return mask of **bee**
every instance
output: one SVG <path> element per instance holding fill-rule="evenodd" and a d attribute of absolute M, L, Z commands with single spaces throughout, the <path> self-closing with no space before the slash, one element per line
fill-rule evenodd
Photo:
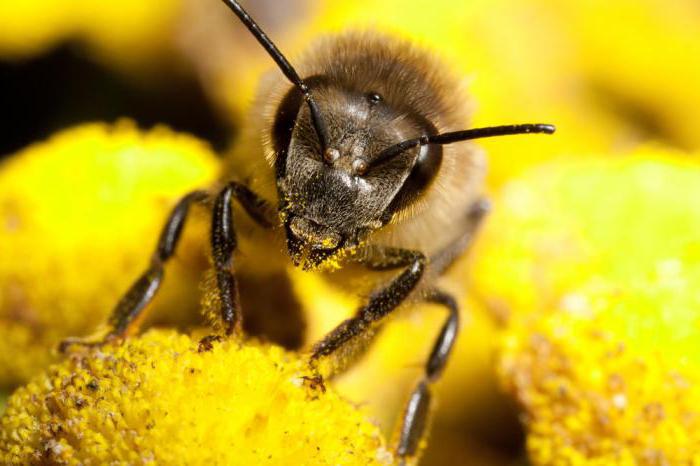
<path fill-rule="evenodd" d="M 245 231 L 262 246 L 266 258 L 258 260 L 260 267 L 285 267 L 289 261 L 307 271 L 327 268 L 362 269 L 362 273 L 383 272 L 388 278 L 369 293 L 365 304 L 310 349 L 309 366 L 316 371 L 321 361 L 344 358 L 404 303 L 423 301 L 442 305 L 448 313 L 424 367 L 424 374 L 410 396 L 398 430 L 397 457 L 404 461 L 414 458 L 426 430 L 432 384 L 442 375 L 459 330 L 459 310 L 455 298 L 438 287 L 438 279 L 469 247 L 489 207 L 481 195 L 485 170 L 484 155 L 469 141 L 480 138 L 528 133 L 554 133 L 553 125 L 528 124 L 462 129 L 469 116 L 467 99 L 460 95 L 459 83 L 436 57 L 404 40 L 372 32 L 353 32 L 327 37 L 312 46 L 295 68 L 236 0 L 223 0 L 275 62 L 280 71 L 265 78 L 238 147 L 260 162 L 247 183 L 236 170 L 237 160 L 232 160 L 220 187 L 187 193 L 172 210 L 163 229 L 147 270 L 137 279 L 114 308 L 106 341 L 132 333 L 144 308 L 156 295 L 164 276 L 164 264 L 173 256 L 191 207 L 202 203 L 211 209 L 210 245 L 216 308 L 222 333 L 227 336 L 242 334 L 242 315 L 234 255 L 239 246 L 238 223 L 251 221 L 256 227 Z M 77 338 L 64 341 L 63 349 L 74 343 L 90 344 Z M 326 275 L 330 280 L 343 281 L 343 273 Z"/>

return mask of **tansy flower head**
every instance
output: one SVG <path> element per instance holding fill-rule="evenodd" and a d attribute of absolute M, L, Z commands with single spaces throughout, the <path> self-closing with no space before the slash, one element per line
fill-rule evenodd
<path fill-rule="evenodd" d="M 191 137 L 160 129 L 143 134 L 128 122 L 113 126 L 93 124 L 62 132 L 46 142 L 33 145 L 0 164 L 0 385 L 8 386 L 24 381 L 52 359 L 52 350 L 62 338 L 90 333 L 98 325 L 105 322 L 110 311 L 121 295 L 148 262 L 162 225 L 172 204 L 189 190 L 208 186 L 216 177 L 218 170 L 216 159 L 206 145 Z M 197 316 L 198 299 L 196 265 L 204 260 L 188 236 L 198 239 L 206 234 L 205 226 L 190 222 L 198 234 L 186 236 L 170 271 L 170 277 L 156 303 L 164 303 L 171 322 L 183 315 Z"/>
<path fill-rule="evenodd" d="M 249 465 L 260 464 L 369 465 L 392 464 L 392 456 L 385 448 L 377 427 L 368 422 L 360 411 L 340 398 L 334 391 L 313 380 L 305 361 L 276 347 L 230 341 L 204 343 L 170 331 L 151 331 L 144 336 L 69 357 L 14 393 L 0 422 L 0 463 L 7 464 L 50 462 L 57 464 L 196 464 Z"/>
<path fill-rule="evenodd" d="M 614 161 L 574 161 L 545 166 L 506 187 L 478 247 L 473 276 L 489 304 L 509 317 L 500 360 L 500 375 L 509 392 L 515 395 L 525 411 L 529 453 L 535 465 L 631 465 L 696 464 L 700 459 L 700 352 L 696 349 L 700 331 L 700 210 L 696 201 L 700 196 L 700 166 L 663 151 L 649 148 L 634 156 Z"/>
<path fill-rule="evenodd" d="M 676 260 L 681 261 L 685 269 L 694 270 L 699 261 L 700 213 L 697 201 L 700 197 L 700 165 L 678 153 L 647 146 L 630 156 L 613 159 L 570 160 L 542 166 L 506 186 L 495 200 L 495 206 L 474 249 L 471 277 L 474 289 L 487 300 L 490 307 L 506 314 L 537 312 L 557 302 L 571 290 L 602 279 L 622 284 L 634 284 L 654 275 L 663 264 Z"/>

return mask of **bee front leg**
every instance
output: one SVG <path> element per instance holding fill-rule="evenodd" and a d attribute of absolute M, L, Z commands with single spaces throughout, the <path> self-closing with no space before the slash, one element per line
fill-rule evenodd
<path fill-rule="evenodd" d="M 312 366 L 321 358 L 344 350 L 354 340 L 373 331 L 372 324 L 379 321 L 399 305 L 418 284 L 426 266 L 426 258 L 421 253 L 391 248 L 376 248 L 374 252 L 360 256 L 359 262 L 371 270 L 383 271 L 406 267 L 405 271 L 385 288 L 373 294 L 368 305 L 360 309 L 356 316 L 342 323 L 314 347 L 311 357 Z M 424 301 L 444 306 L 448 311 L 448 315 L 434 343 L 425 365 L 424 373 L 410 397 L 397 430 L 396 454 L 402 464 L 411 463 L 416 457 L 426 433 L 431 402 L 431 385 L 435 383 L 442 373 L 457 339 L 459 327 L 459 310 L 456 300 L 447 293 L 435 288 L 428 288 L 421 297 Z M 430 258 L 431 275 L 440 276 L 469 248 L 490 207 L 488 200 L 480 199 L 472 204 L 466 216 L 462 232 L 444 248 Z"/>
<path fill-rule="evenodd" d="M 172 210 L 160 235 L 155 251 L 152 256 L 150 265 L 146 270 L 132 285 L 119 301 L 115 307 L 109 319 L 109 331 L 104 338 L 96 341 L 80 338 L 69 338 L 61 342 L 58 351 L 65 352 L 71 345 L 92 346 L 97 346 L 109 341 L 123 336 L 135 327 L 135 322 L 146 306 L 155 296 L 161 284 L 164 274 L 164 265 L 172 256 L 178 243 L 191 206 L 196 203 L 205 202 L 209 195 L 204 191 L 194 191 L 183 197 Z"/>
<path fill-rule="evenodd" d="M 388 270 L 404 268 L 403 272 L 399 275 L 386 286 L 376 291 L 371 295 L 367 304 L 358 310 L 355 316 L 344 321 L 313 347 L 310 361 L 313 367 L 323 358 L 339 353 L 347 353 L 352 347 L 354 342 L 373 333 L 374 329 L 382 320 L 402 303 L 418 285 L 425 271 L 427 259 L 421 252 L 395 248 L 376 248 L 365 256 L 360 256 L 359 262 L 372 270 Z"/>
<path fill-rule="evenodd" d="M 171 212 L 162 231 L 150 265 L 146 270 L 132 285 L 117 304 L 109 319 L 109 331 L 105 337 L 96 341 L 80 338 L 68 338 L 60 344 L 59 350 L 65 352 L 71 345 L 98 346 L 108 341 L 122 337 L 134 331 L 145 307 L 152 301 L 161 285 L 164 275 L 164 265 L 173 255 L 182 233 L 190 208 L 193 204 L 206 202 L 210 197 L 206 191 L 194 191 L 181 199 Z M 236 246 L 231 201 L 235 196 L 248 214 L 262 227 L 269 228 L 274 224 L 276 217 L 275 210 L 265 201 L 240 183 L 230 182 L 215 199 L 212 220 L 211 236 L 212 250 L 222 308 L 222 317 L 226 325 L 227 334 L 233 332 L 240 317 L 237 298 L 237 285 L 231 269 L 232 254 Z"/>
<path fill-rule="evenodd" d="M 370 296 L 369 303 L 360 309 L 355 316 L 343 322 L 312 348 L 311 362 L 314 367 L 320 359 L 347 348 L 353 340 L 373 332 L 374 327 L 387 315 L 402 303 L 417 286 L 424 273 L 428 260 L 422 252 L 397 248 L 381 247 L 372 247 L 360 253 L 354 261 L 374 271 L 386 271 L 405 268 L 403 272 L 385 287 L 375 292 Z M 466 216 L 462 233 L 446 247 L 430 258 L 430 266 L 436 276 L 442 275 L 469 246 L 490 208 L 489 200 L 479 199 L 471 205 Z"/>
<path fill-rule="evenodd" d="M 232 207 L 232 198 L 237 199 L 246 211 L 257 223 L 266 228 L 270 228 L 274 225 L 276 214 L 273 208 L 265 201 L 240 183 L 230 182 L 216 197 L 212 214 L 211 237 L 211 247 L 218 291 L 221 317 L 226 335 L 240 332 L 242 328 L 242 323 L 238 284 L 233 271 L 233 254 L 237 246 L 237 242 Z"/>

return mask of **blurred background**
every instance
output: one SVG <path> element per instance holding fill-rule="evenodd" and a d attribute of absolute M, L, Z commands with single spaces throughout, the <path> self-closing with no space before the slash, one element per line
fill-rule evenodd
<path fill-rule="evenodd" d="M 700 144 L 696 111 L 700 102 L 700 77 L 698 21 L 700 5 L 690 0 L 592 1 L 474 1 L 459 5 L 446 1 L 409 1 L 257 0 L 243 3 L 292 59 L 318 34 L 350 28 L 373 27 L 408 36 L 436 51 L 469 81 L 475 104 L 474 125 L 528 121 L 555 121 L 561 131 L 555 142 L 530 138 L 483 143 L 490 149 L 495 144 L 508 156 L 492 157 L 492 182 L 496 183 L 516 165 L 527 165 L 534 156 L 543 159 L 567 152 L 623 152 L 644 141 L 655 140 L 680 149 L 694 149 Z M 194 134 L 222 149 L 232 141 L 261 73 L 271 68 L 270 60 L 220 3 L 214 0 L 163 0 L 158 2 L 30 1 L 4 2 L 0 9 L 0 80 L 4 114 L 11 117 L 1 126 L 0 153 L 7 154 L 54 131 L 80 122 L 131 117 L 146 128 L 160 122 Z"/>
<path fill-rule="evenodd" d="M 478 126 L 544 121 L 558 125 L 556 138 L 506 138 L 479 142 L 489 153 L 488 191 L 494 192 L 532 166 L 552 160 L 601 156 L 616 158 L 648 144 L 659 144 L 683 157 L 700 149 L 700 4 L 695 0 L 487 0 L 460 2 L 444 0 L 243 0 L 243 4 L 292 62 L 316 36 L 349 28 L 375 28 L 408 37 L 436 52 L 467 82 L 473 99 L 473 125 Z M 60 130 L 85 122 L 130 119 L 145 129 L 162 124 L 208 141 L 222 157 L 236 141 L 236 134 L 244 124 L 260 75 L 273 68 L 271 60 L 218 0 L 101 1 L 97 0 L 27 0 L 0 2 L 0 93 L 4 118 L 0 130 L 0 157 L 9 155 Z M 493 367 L 496 332 L 503 318 L 492 311 L 474 311 L 460 345 L 458 361 L 453 364 L 442 389 L 432 437 L 423 464 L 526 465 L 525 436 L 513 399 L 500 394 Z M 388 357 L 364 364 L 366 374 L 338 382 L 350 398 L 364 403 L 363 393 L 372 392 L 375 415 L 388 432 L 399 407 L 421 360 L 404 352 L 407 331 L 423 336 L 436 321 L 400 324 L 377 344 Z M 309 300 L 309 312 L 321 314 L 327 303 Z M 312 325 L 312 334 L 320 335 L 329 324 Z M 306 287 L 323 285 L 303 282 Z"/>

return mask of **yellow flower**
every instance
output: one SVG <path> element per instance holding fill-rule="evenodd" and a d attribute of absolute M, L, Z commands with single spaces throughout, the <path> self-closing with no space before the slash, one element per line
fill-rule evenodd
<path fill-rule="evenodd" d="M 613 160 L 604 159 L 574 160 L 541 166 L 506 186 L 496 199 L 496 206 L 475 246 L 471 276 L 472 288 L 487 300 L 492 308 L 507 314 L 537 312 L 557 302 L 572 289 L 599 279 L 612 280 L 622 285 L 635 284 L 642 273 L 650 273 L 665 260 L 677 258 L 692 267 L 699 257 L 700 217 L 696 200 L 700 196 L 699 165 L 682 154 L 650 147 L 639 149 L 634 155 Z"/>
<path fill-rule="evenodd" d="M 62 42 L 77 40 L 83 41 L 95 54 L 121 65 L 143 64 L 168 51 L 174 39 L 176 22 L 179 18 L 182 0 L 162 0 L 155 2 L 132 0 L 113 2 L 90 0 L 23 0 L 0 3 L 0 56 L 18 58 L 34 55 Z"/>
<path fill-rule="evenodd" d="M 510 317 L 502 344 L 500 375 L 509 392 L 516 396 L 525 411 L 529 453 L 534 464 L 600 465 L 619 464 L 696 464 L 700 459 L 700 351 L 696 348 L 700 332 L 700 192 L 700 166 L 670 152 L 649 147 L 623 159 L 564 162 L 541 167 L 505 187 L 474 254 L 473 281 L 483 300 L 492 308 Z"/>
<path fill-rule="evenodd" d="M 577 55 L 577 74 L 590 99 L 608 111 L 627 120 L 627 125 L 637 125 L 636 132 L 677 147 L 695 149 L 700 148 L 700 131 L 698 131 L 697 110 L 700 105 L 700 61 L 692 58 L 700 55 L 700 8 L 695 0 L 620 0 L 613 2 L 601 0 L 567 0 L 554 3 L 542 0 L 543 6 L 552 11 L 566 27 L 572 45 L 570 53 Z"/>
<path fill-rule="evenodd" d="M 303 360 L 276 347 L 230 341 L 214 343 L 208 352 L 192 338 L 169 331 L 151 331 L 142 337 L 82 354 L 74 354 L 21 388 L 10 398 L 7 410 L 0 421 L 0 461 L 4 464 L 25 464 L 44 461 L 65 464 L 203 464 L 249 465 L 260 464 L 369 465 L 392 464 L 392 456 L 386 449 L 376 427 L 358 410 L 329 389 L 325 390 L 306 378 L 310 375 Z"/>
<path fill-rule="evenodd" d="M 697 349 L 700 326 L 698 315 L 700 300 L 690 298 L 700 282 L 695 279 L 691 289 L 672 281 L 687 281 L 689 276 L 676 269 L 666 278 L 667 282 L 638 287 L 600 284 L 598 289 L 581 289 L 568 295 L 563 302 L 532 318 L 530 322 L 513 324 L 504 338 L 500 369 L 505 385 L 525 409 L 529 454 L 534 465 L 622 465 L 699 464 L 700 454 L 700 359 Z"/>
<path fill-rule="evenodd" d="M 63 337 L 88 334 L 104 322 L 117 300 L 147 264 L 170 206 L 188 190 L 208 186 L 217 175 L 218 163 L 208 147 L 197 140 L 161 128 L 143 134 L 127 122 L 112 127 L 98 124 L 87 125 L 58 134 L 46 142 L 32 146 L 5 161 L 0 167 L 0 386 L 11 386 L 27 379 L 55 357 L 51 351 Z M 198 316 L 197 264 L 204 263 L 201 238 L 207 236 L 203 222 L 193 222 L 175 261 L 168 271 L 169 276 L 155 306 L 172 314 L 160 317 L 172 322 L 186 316 Z"/>

